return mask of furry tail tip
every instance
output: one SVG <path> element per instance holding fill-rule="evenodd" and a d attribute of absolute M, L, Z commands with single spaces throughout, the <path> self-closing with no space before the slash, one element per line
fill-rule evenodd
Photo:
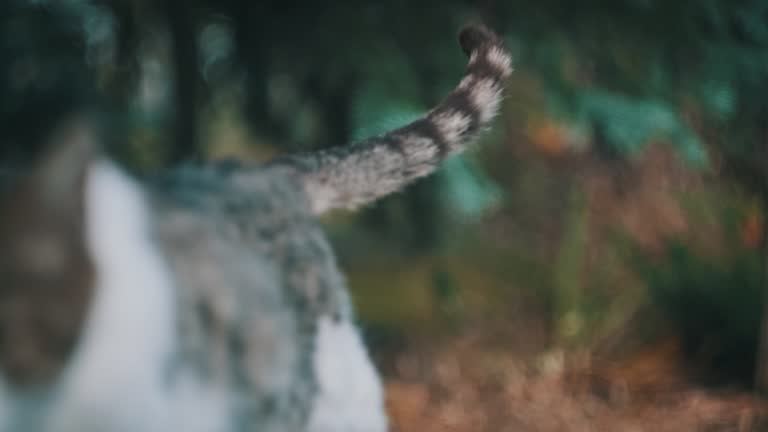
<path fill-rule="evenodd" d="M 490 56 L 485 59 L 498 68 L 499 75 L 503 78 L 507 78 L 511 73 L 513 69 L 511 62 L 511 57 L 504 45 L 503 41 L 498 35 L 483 24 L 471 24 L 464 27 L 459 33 L 458 39 L 460 46 L 465 54 L 470 58 L 470 65 L 481 55 Z"/>

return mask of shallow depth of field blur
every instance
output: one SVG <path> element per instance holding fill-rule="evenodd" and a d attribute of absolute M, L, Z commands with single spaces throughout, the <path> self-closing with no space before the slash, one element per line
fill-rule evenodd
<path fill-rule="evenodd" d="M 448 161 L 438 174 L 361 212 L 334 214 L 324 220 L 355 299 L 361 326 L 386 380 L 393 431 L 768 431 L 761 394 L 768 394 L 767 264 L 768 158 L 768 4 L 764 1 L 547 0 L 337 1 L 162 0 L 4 0 L 0 6 L 0 169 L 16 170 L 40 155 L 50 126 L 78 106 L 98 106 L 109 131 L 111 153 L 135 173 L 148 173 L 183 162 L 229 158 L 260 162 L 280 153 L 342 145 L 406 123 L 440 100 L 461 77 L 465 60 L 455 38 L 463 23 L 482 20 L 502 35 L 515 55 L 516 70 L 509 83 L 502 114 L 473 152 Z"/>

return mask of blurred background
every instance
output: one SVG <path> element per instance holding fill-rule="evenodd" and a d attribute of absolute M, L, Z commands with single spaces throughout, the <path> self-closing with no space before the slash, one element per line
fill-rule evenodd
<path fill-rule="evenodd" d="M 342 145 L 406 123 L 438 101 L 458 82 L 466 63 L 455 37 L 464 22 L 482 20 L 502 34 L 515 55 L 516 71 L 510 81 L 502 115 L 474 152 L 450 160 L 436 175 L 361 212 L 336 214 L 324 220 L 357 303 L 361 325 L 386 379 L 394 431 L 768 431 L 760 395 L 768 391 L 768 323 L 764 322 L 768 289 L 766 219 L 768 204 L 768 5 L 765 1 L 545 0 L 336 1 L 162 0 L 5 0 L 0 3 L 0 171 L 21 169 L 43 151 L 47 132 L 64 116 L 83 107 L 95 108 L 110 129 L 110 152 L 135 173 L 146 174 L 182 163 L 230 158 L 259 162 L 285 152 Z"/>

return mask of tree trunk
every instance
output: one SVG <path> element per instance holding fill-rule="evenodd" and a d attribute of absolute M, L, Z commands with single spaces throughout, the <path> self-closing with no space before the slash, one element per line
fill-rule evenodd
<path fill-rule="evenodd" d="M 174 67 L 174 138 L 166 154 L 166 163 L 172 165 L 187 160 L 198 160 L 202 157 L 198 142 L 197 127 L 199 72 L 199 58 L 197 46 L 197 34 L 193 12 L 193 8 L 189 3 L 182 0 L 167 0 L 164 4 L 164 10 L 171 34 L 173 69 Z"/>

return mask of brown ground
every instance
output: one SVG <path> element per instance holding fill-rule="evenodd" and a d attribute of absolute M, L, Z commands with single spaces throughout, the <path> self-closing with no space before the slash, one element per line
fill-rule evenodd
<path fill-rule="evenodd" d="M 768 431 L 768 405 L 744 391 L 706 389 L 686 378 L 678 360 L 675 341 L 662 342 L 619 363 L 596 365 L 574 355 L 567 356 L 559 352 L 535 355 L 516 354 L 488 345 L 487 338 L 467 335 L 428 348 L 419 347 L 398 355 L 392 362 L 387 383 L 389 409 L 393 420 L 393 432 L 509 432 L 541 431 L 678 432 L 692 431 L 723 432 Z"/>

